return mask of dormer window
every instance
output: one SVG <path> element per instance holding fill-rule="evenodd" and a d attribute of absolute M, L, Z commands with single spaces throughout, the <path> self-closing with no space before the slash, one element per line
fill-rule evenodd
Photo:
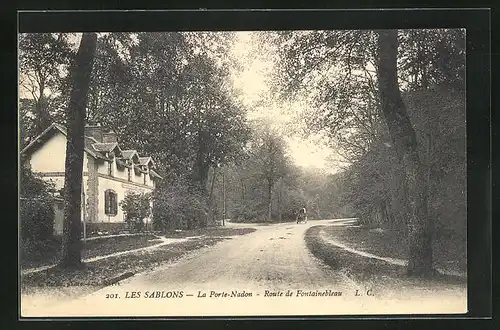
<path fill-rule="evenodd" d="M 112 161 L 108 162 L 108 174 L 109 176 L 113 176 L 112 166 L 112 162 L 110 162 Z"/>
<path fill-rule="evenodd" d="M 131 176 L 131 168 L 128 168 L 128 181 L 132 181 Z"/>

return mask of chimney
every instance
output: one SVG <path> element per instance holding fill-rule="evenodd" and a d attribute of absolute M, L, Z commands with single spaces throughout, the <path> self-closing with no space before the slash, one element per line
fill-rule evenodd
<path fill-rule="evenodd" d="M 111 131 L 110 131 L 102 134 L 102 141 L 105 143 L 117 143 L 118 141 L 117 135 L 115 132 Z"/>
<path fill-rule="evenodd" d="M 99 125 L 86 125 L 85 128 L 85 136 L 89 136 L 95 138 L 98 142 L 102 142 L 103 138 L 103 134 L 102 127 Z"/>

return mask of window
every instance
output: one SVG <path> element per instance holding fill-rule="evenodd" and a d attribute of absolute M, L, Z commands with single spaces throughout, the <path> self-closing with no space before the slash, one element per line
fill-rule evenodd
<path fill-rule="evenodd" d="M 144 173 L 144 185 L 148 184 L 147 183 L 147 175 L 148 174 Z"/>
<path fill-rule="evenodd" d="M 108 165 L 108 175 L 111 176 L 113 175 L 112 166 L 112 162 L 109 162 Z"/>
<path fill-rule="evenodd" d="M 103 193 L 105 193 L 105 214 L 109 216 L 113 216 L 117 215 L 117 193 L 112 190 L 107 190 Z"/>
<path fill-rule="evenodd" d="M 132 169 L 128 168 L 128 181 L 132 181 L 131 178 L 131 170 Z"/>

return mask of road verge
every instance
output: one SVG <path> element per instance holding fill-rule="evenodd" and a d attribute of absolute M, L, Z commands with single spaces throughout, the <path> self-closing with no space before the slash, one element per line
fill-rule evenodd
<path fill-rule="evenodd" d="M 382 288 L 389 291 L 399 291 L 403 288 L 411 287 L 416 289 L 421 288 L 426 290 L 433 288 L 440 289 L 448 285 L 463 287 L 466 285 L 466 280 L 455 276 L 439 275 L 426 280 L 406 277 L 406 268 L 403 264 L 386 262 L 388 261 L 369 257 L 355 253 L 340 246 L 329 243 L 320 232 L 329 226 L 315 226 L 308 229 L 305 234 L 306 245 L 312 254 L 328 265 L 334 270 L 346 276 L 351 280 L 361 286 Z M 340 226 L 334 230 L 344 230 Z"/>

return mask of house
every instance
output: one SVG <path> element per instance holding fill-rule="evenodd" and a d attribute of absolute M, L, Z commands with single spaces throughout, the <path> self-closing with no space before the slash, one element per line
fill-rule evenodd
<path fill-rule="evenodd" d="M 83 167 L 82 198 L 82 219 L 87 225 L 87 230 L 110 231 L 125 229 L 125 216 L 119 204 L 128 192 L 152 192 L 161 176 L 156 172 L 156 167 L 152 158 L 147 156 L 140 156 L 136 150 L 123 150 L 118 143 L 116 134 L 104 131 L 102 126 L 85 126 L 85 141 Z M 54 183 L 56 190 L 60 191 L 64 186 L 65 164 L 67 136 L 65 127 L 54 123 L 43 132 L 21 151 L 21 158 L 25 166 L 29 166 L 33 172 L 39 174 L 43 179 Z M 54 228 L 56 234 L 62 234 L 62 217 L 56 217 Z M 58 202 L 56 206 L 56 214 L 60 214 L 62 203 Z"/>

